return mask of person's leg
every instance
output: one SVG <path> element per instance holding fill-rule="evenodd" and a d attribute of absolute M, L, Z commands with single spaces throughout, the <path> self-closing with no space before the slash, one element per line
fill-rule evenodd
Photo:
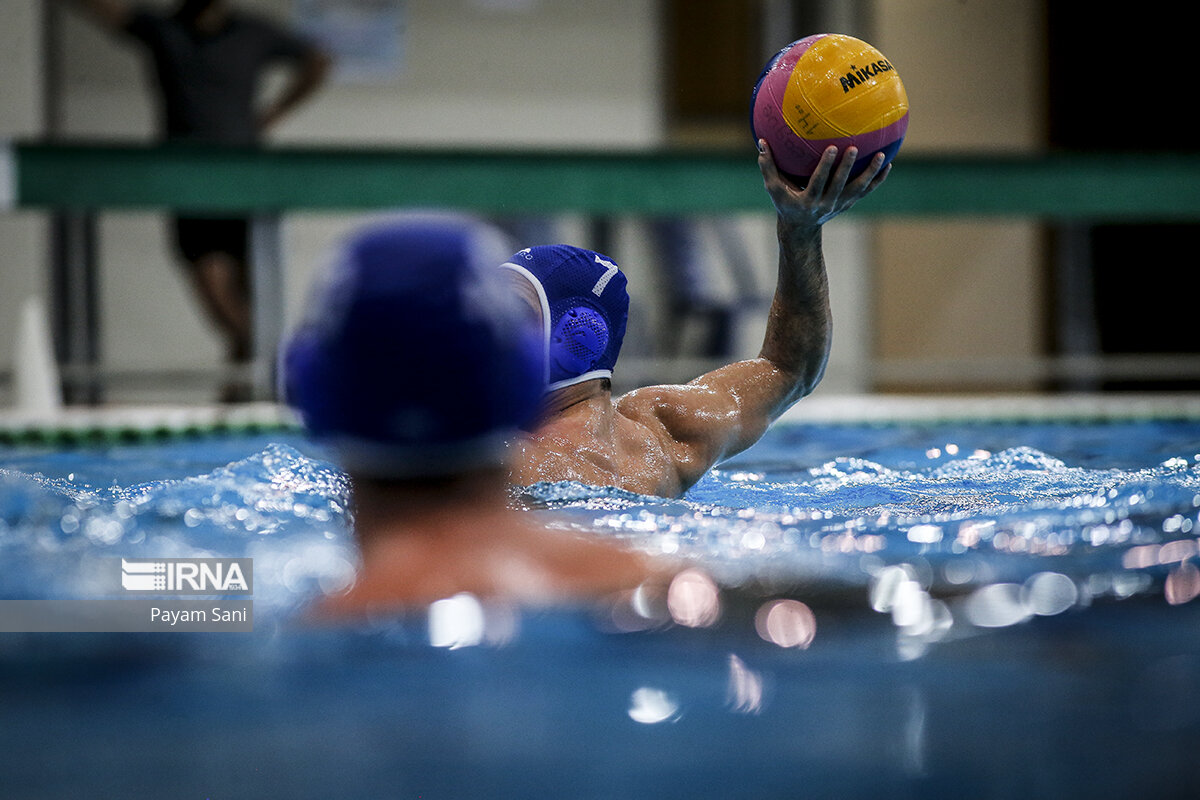
<path fill-rule="evenodd" d="M 252 354 L 251 309 L 247 288 L 245 264 L 227 253 L 213 252 L 202 255 L 192 262 L 191 274 L 194 288 L 201 303 L 207 314 L 226 340 L 228 360 L 235 363 L 247 362 Z"/>
<path fill-rule="evenodd" d="M 236 367 L 247 367 L 253 358 L 252 306 L 247 258 L 249 227 L 244 219 L 177 219 L 176 230 L 180 253 L 189 265 L 189 274 L 193 289 L 205 314 L 225 341 L 227 362 Z M 250 399 L 251 389 L 245 379 L 240 377 L 224 385 L 220 400 L 228 402 Z"/>

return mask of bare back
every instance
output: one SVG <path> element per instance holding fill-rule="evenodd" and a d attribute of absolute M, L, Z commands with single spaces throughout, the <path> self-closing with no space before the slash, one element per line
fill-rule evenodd
<path fill-rule="evenodd" d="M 613 486 L 641 494 L 678 497 L 700 479 L 711 466 L 753 444 L 783 409 L 780 396 L 796 381 L 766 359 L 752 359 L 725 366 L 687 384 L 643 387 L 612 399 L 606 388 L 580 387 L 577 400 L 546 415 L 535 431 L 522 437 L 514 446 L 518 449 L 510 479 L 526 486 L 541 481 L 576 481 L 592 485 Z"/>
<path fill-rule="evenodd" d="M 574 405 L 565 412 L 552 417 L 535 431 L 524 436 L 514 445 L 518 449 L 510 478 L 515 484 L 528 485 L 543 481 L 575 481 L 591 485 L 616 487 L 641 494 L 676 496 L 686 489 L 680 481 L 662 431 L 652 423 L 630 417 L 620 412 L 605 392 L 602 397 Z"/>

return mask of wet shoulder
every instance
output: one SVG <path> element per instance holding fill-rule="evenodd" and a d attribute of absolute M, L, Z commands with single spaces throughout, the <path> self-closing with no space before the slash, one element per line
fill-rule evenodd
<path fill-rule="evenodd" d="M 736 404 L 728 393 L 717 391 L 703 383 L 694 382 L 687 384 L 642 387 L 618 398 L 616 404 L 618 414 L 641 425 L 663 442 L 694 438 L 697 433 L 704 434 L 713 421 L 725 419 L 736 410 Z"/>
<path fill-rule="evenodd" d="M 649 393 L 637 402 L 626 404 L 618 401 L 616 422 L 617 456 L 622 488 L 647 494 L 674 496 L 680 488 L 675 442 L 671 432 L 655 409 L 662 398 Z"/>

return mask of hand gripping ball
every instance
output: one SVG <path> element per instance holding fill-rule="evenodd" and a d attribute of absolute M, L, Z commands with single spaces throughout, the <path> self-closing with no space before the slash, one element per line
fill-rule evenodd
<path fill-rule="evenodd" d="M 753 91 L 751 117 L 754 140 L 766 139 L 779 170 L 800 186 L 805 185 L 825 148 L 833 144 L 842 152 L 851 145 L 859 149 L 851 176 L 860 174 L 877 152 L 884 152 L 889 163 L 900 148 L 908 125 L 908 102 L 905 89 L 895 68 L 876 48 L 856 38 L 839 34 L 816 34 L 784 46 L 766 65 Z"/>

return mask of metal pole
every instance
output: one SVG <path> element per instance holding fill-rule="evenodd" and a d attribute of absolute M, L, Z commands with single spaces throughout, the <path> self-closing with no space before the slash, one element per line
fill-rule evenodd
<path fill-rule="evenodd" d="M 275 393 L 275 364 L 276 352 L 283 330 L 282 276 L 281 259 L 281 226 L 278 214 L 260 214 L 253 218 L 251 224 L 251 253 L 250 274 L 252 317 L 251 385 L 253 398 L 257 400 L 273 400 Z"/>

